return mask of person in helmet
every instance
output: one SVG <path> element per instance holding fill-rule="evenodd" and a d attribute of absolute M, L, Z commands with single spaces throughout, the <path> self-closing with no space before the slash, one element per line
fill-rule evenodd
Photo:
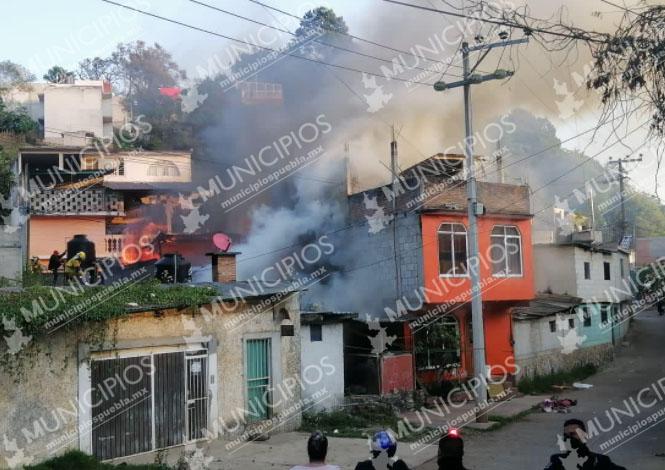
<path fill-rule="evenodd" d="M 410 470 L 405 462 L 396 456 L 397 442 L 395 437 L 391 430 L 384 430 L 376 433 L 371 440 L 370 451 L 373 459 L 360 462 L 356 465 L 355 470 Z"/>
<path fill-rule="evenodd" d="M 310 436 L 307 443 L 307 451 L 309 459 L 309 464 L 305 465 L 298 465 L 291 468 L 290 470 L 305 470 L 314 468 L 320 470 L 341 470 L 337 465 L 330 465 L 325 463 L 328 447 L 328 441 L 325 435 L 319 431 L 315 431 Z"/>
<path fill-rule="evenodd" d="M 438 470 L 468 470 L 463 466 L 464 444 L 458 429 L 451 429 L 439 440 L 437 462 Z"/>
<path fill-rule="evenodd" d="M 80 276 L 81 268 L 81 264 L 85 261 L 86 257 L 85 253 L 81 251 L 74 256 L 65 263 L 65 275 L 67 280 L 78 279 Z"/>

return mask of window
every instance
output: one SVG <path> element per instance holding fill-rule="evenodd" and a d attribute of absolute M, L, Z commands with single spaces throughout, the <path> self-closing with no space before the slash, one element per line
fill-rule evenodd
<path fill-rule="evenodd" d="M 584 262 L 584 279 L 588 280 L 591 279 L 591 273 L 590 266 L 590 262 Z"/>
<path fill-rule="evenodd" d="M 602 305 L 601 308 L 601 323 L 606 324 L 608 321 L 608 314 L 609 306 L 607 305 Z"/>
<path fill-rule="evenodd" d="M 97 157 L 95 156 L 83 156 L 81 159 L 81 169 L 90 171 L 93 170 L 98 170 L 99 168 L 99 162 Z"/>
<path fill-rule="evenodd" d="M 550 332 L 555 333 L 557 329 L 556 322 L 555 320 L 551 320 L 553 321 L 549 321 L 549 326 Z"/>
<path fill-rule="evenodd" d="M 591 318 L 591 316 L 588 305 L 581 308 L 583 309 L 582 310 L 583 326 L 586 327 L 590 327 L 592 323 Z"/>
<path fill-rule="evenodd" d="M 575 328 L 575 323 L 574 318 L 570 318 L 568 321 L 569 328 Z"/>
<path fill-rule="evenodd" d="M 310 327 L 310 341 L 313 342 L 318 342 L 322 341 L 322 325 L 320 324 L 311 324 Z"/>
<path fill-rule="evenodd" d="M 445 316 L 434 321 L 429 325 L 416 332 L 414 346 L 415 344 L 416 367 L 419 369 L 433 369 L 442 370 L 453 372 L 457 371 L 461 364 L 461 354 L 459 325 L 456 319 L 451 316 Z"/>
<path fill-rule="evenodd" d="M 605 262 L 603 263 L 604 269 L 604 280 L 610 280 L 611 276 L 610 277 L 610 272 L 611 266 L 609 262 Z"/>
<path fill-rule="evenodd" d="M 522 276 L 521 237 L 517 228 L 513 226 L 495 226 L 492 231 L 491 236 L 490 258 L 492 263 L 492 274 L 497 277 Z"/>
<path fill-rule="evenodd" d="M 619 261 L 620 263 L 620 277 L 623 279 L 625 277 L 624 266 L 624 259 L 622 258 L 621 257 Z"/>
<path fill-rule="evenodd" d="M 459 277 L 467 275 L 467 236 L 466 229 L 463 224 L 444 223 L 439 228 L 438 232 L 439 254 L 439 269 L 440 275 L 450 277 L 457 276 Z"/>
<path fill-rule="evenodd" d="M 181 176 L 178 168 L 175 164 L 168 162 L 164 162 L 162 163 L 157 163 L 149 165 L 148 170 L 148 176 Z"/>

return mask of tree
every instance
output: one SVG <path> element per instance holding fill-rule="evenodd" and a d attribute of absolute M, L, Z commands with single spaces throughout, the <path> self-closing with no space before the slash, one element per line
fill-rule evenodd
<path fill-rule="evenodd" d="M 30 82 L 35 81 L 35 76 L 28 70 L 24 67 L 11 61 L 6 60 L 4 61 L 0 61 L 0 96 L 2 96 L 11 90 L 16 88 L 24 90 L 30 89 Z"/>
<path fill-rule="evenodd" d="M 121 43 L 109 57 L 86 59 L 79 64 L 79 75 L 84 78 L 109 80 L 114 86 L 114 91 L 124 97 L 125 105 L 134 118 L 142 114 L 145 120 L 153 126 L 149 136 L 144 136 L 140 144 L 147 148 L 169 147 L 174 148 L 191 148 L 190 133 L 183 124 L 180 100 L 161 95 L 160 87 L 176 87 L 187 78 L 185 73 L 172 58 L 171 54 L 158 44 L 151 46 L 142 41 L 131 43 Z"/>
<path fill-rule="evenodd" d="M 54 83 L 65 83 L 71 80 L 75 77 L 75 73 L 67 70 L 60 66 L 55 66 L 51 67 L 43 77 L 43 79 L 49 82 Z"/>

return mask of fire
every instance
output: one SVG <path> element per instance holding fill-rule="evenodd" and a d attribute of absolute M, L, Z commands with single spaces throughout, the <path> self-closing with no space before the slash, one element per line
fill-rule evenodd
<path fill-rule="evenodd" d="M 161 257 L 157 251 L 157 247 L 152 243 L 158 234 L 165 231 L 165 225 L 149 222 L 144 224 L 138 223 L 127 229 L 123 232 L 123 248 L 121 257 L 123 264 L 127 265 L 142 262 L 157 260 Z"/>

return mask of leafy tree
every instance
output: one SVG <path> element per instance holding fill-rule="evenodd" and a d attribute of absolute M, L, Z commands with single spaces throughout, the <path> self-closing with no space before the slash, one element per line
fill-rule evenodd
<path fill-rule="evenodd" d="M 68 71 L 62 67 L 58 65 L 51 67 L 43 77 L 43 79 L 49 82 L 54 83 L 66 83 L 69 79 L 73 79 L 75 75 L 74 72 Z"/>
<path fill-rule="evenodd" d="M 143 115 L 145 120 L 153 126 L 150 135 L 144 136 L 140 144 L 147 148 L 174 148 L 178 149 L 191 147 L 191 132 L 183 121 L 180 101 L 160 94 L 160 87 L 176 87 L 187 78 L 185 73 L 172 58 L 171 54 L 158 44 L 151 46 L 142 41 L 131 43 L 121 43 L 109 57 L 86 59 L 79 64 L 79 76 L 91 79 L 105 79 L 112 82 L 116 91 L 125 98 L 125 105 L 133 117 Z"/>
<path fill-rule="evenodd" d="M 35 76 L 24 67 L 11 61 L 6 60 L 4 61 L 0 61 L 0 97 L 15 88 L 26 90 L 30 89 L 30 82 L 35 81 Z"/>

